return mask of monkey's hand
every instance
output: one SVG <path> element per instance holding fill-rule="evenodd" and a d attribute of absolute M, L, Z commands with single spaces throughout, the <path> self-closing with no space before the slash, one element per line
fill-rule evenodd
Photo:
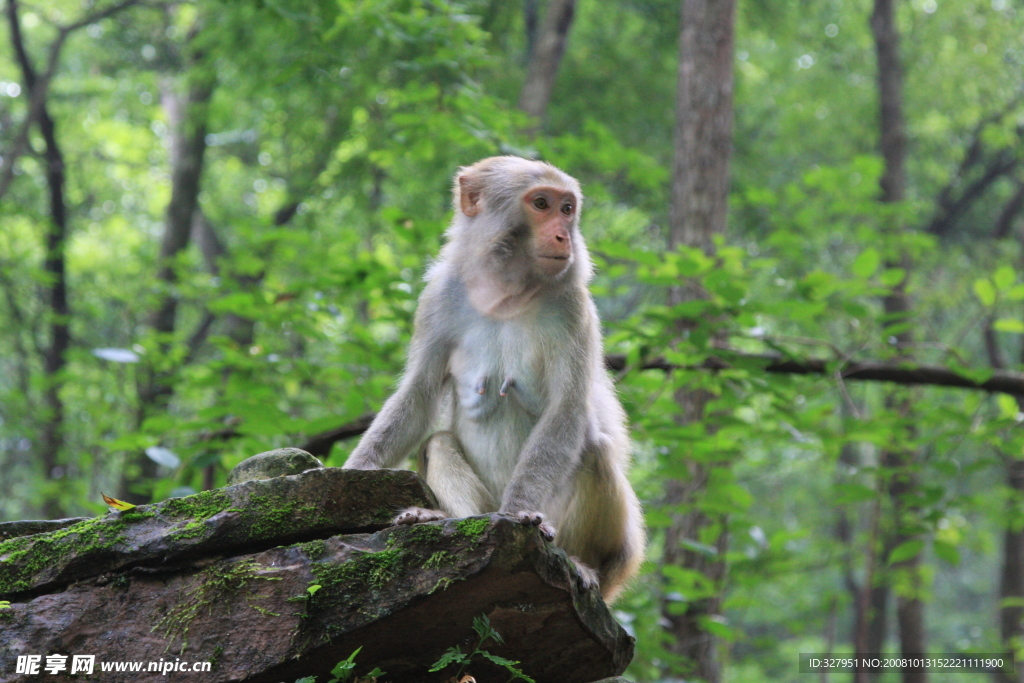
<path fill-rule="evenodd" d="M 584 563 L 574 556 L 569 557 L 577 571 L 577 579 L 579 587 L 584 590 L 589 590 L 599 588 L 599 580 L 598 573 L 592 568 Z"/>
<path fill-rule="evenodd" d="M 441 520 L 450 517 L 446 513 L 440 510 L 434 510 L 416 507 L 411 507 L 405 509 L 394 518 L 393 523 L 396 525 L 410 525 L 414 524 Z"/>
<path fill-rule="evenodd" d="M 545 521 L 545 517 L 542 513 L 535 511 L 521 511 L 511 514 L 519 523 L 525 526 L 535 526 L 542 534 L 545 540 L 550 542 L 554 540 L 556 533 L 555 528 Z"/>

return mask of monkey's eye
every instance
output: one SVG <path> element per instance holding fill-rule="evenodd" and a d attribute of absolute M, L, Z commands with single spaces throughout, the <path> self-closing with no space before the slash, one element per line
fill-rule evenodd
<path fill-rule="evenodd" d="M 568 216 L 572 214 L 574 208 L 572 204 L 567 203 L 561 207 L 561 211 L 563 214 Z"/>
<path fill-rule="evenodd" d="M 547 199 L 542 196 L 537 196 L 532 203 L 535 208 L 542 211 L 548 209 L 549 205 Z"/>

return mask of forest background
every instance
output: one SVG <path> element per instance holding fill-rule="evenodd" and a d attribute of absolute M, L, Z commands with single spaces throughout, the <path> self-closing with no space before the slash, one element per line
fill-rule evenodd
<path fill-rule="evenodd" d="M 224 485 L 226 471 L 250 454 L 296 444 L 339 466 L 400 373 L 424 269 L 443 242 L 454 170 L 488 155 L 510 153 L 547 159 L 580 179 L 587 197 L 582 226 L 599 270 L 592 286 L 605 325 L 607 353 L 635 435 L 634 483 L 645 504 L 652 543 L 642 577 L 614 610 L 638 641 L 634 680 L 798 681 L 798 652 L 1012 652 L 1024 647 L 1024 421 L 1022 236 L 1024 223 L 1024 9 L 1010 0 L 590 0 L 194 0 L 5 0 L 0 73 L 0 520 L 102 514 L 101 490 L 140 503 Z M 927 675 L 905 670 L 881 680 L 923 681 Z"/>

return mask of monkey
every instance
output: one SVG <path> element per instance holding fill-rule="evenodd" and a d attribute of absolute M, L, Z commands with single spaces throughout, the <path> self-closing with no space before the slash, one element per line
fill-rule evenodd
<path fill-rule="evenodd" d="M 583 588 L 598 588 L 606 601 L 612 602 L 638 570 L 647 541 L 640 504 L 627 478 L 630 446 L 625 414 L 604 366 L 600 325 L 596 307 L 587 287 L 594 270 L 578 224 L 583 197 L 578 181 L 549 163 L 501 155 L 458 169 L 453 184 L 454 216 L 438 259 L 427 270 L 425 287 L 418 301 L 404 376 L 344 465 L 351 470 L 392 467 L 416 451 L 419 470 L 438 499 L 440 510 L 407 508 L 394 519 L 397 525 L 497 512 L 534 527 L 571 557 Z"/>

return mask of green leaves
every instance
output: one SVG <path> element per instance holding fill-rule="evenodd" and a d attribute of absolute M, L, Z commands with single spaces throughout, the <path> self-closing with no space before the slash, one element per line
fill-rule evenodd
<path fill-rule="evenodd" d="M 446 651 L 433 665 L 428 671 L 435 672 L 442 670 L 453 664 L 464 664 L 468 659 L 468 655 L 461 652 L 460 646 L 453 646 Z"/>
<path fill-rule="evenodd" d="M 1024 320 L 1016 318 L 1003 318 L 994 321 L 993 328 L 997 331 L 1016 333 L 1024 333 Z"/>
<path fill-rule="evenodd" d="M 491 662 L 506 669 L 510 676 L 509 681 L 522 680 L 528 683 L 534 683 L 534 680 L 517 668 L 518 662 L 494 655 L 481 648 L 490 640 L 500 645 L 503 640 L 498 632 L 493 629 L 486 614 L 473 619 L 473 629 L 477 636 L 477 643 L 474 649 L 468 653 L 463 653 L 458 645 L 452 646 L 433 664 L 429 671 L 434 672 L 441 671 L 450 666 L 457 664 L 461 665 L 455 677 L 457 681 L 477 657 Z"/>
<path fill-rule="evenodd" d="M 877 270 L 881 262 L 881 257 L 879 253 L 876 249 L 869 247 L 862 252 L 854 261 L 851 267 L 853 274 L 862 279 L 866 279 L 873 275 Z"/>
<path fill-rule="evenodd" d="M 980 278 L 974 281 L 973 286 L 974 293 L 983 306 L 990 307 L 994 306 L 996 301 L 996 290 L 991 281 L 986 278 Z"/>
<path fill-rule="evenodd" d="M 889 555 L 887 562 L 891 565 L 901 563 L 916 557 L 921 553 L 925 546 L 925 541 L 918 539 L 912 539 L 904 542 L 894 548 Z"/>

